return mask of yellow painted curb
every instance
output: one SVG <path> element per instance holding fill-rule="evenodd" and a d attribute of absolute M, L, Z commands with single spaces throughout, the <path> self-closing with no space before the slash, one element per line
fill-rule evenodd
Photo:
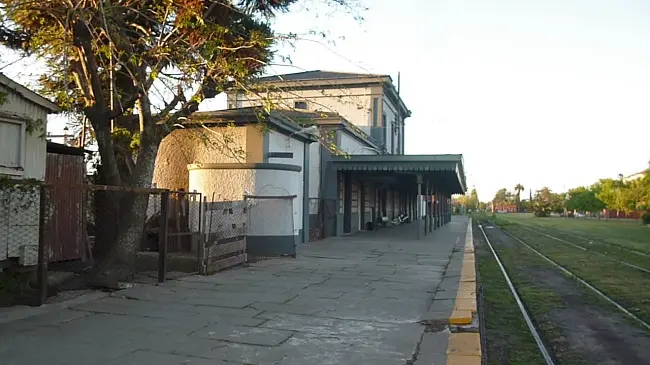
<path fill-rule="evenodd" d="M 461 275 L 460 280 L 462 281 L 460 282 L 475 283 L 476 281 L 475 275 Z"/>
<path fill-rule="evenodd" d="M 480 365 L 481 363 L 481 356 L 472 356 L 452 355 L 448 355 L 446 364 L 449 365 Z"/>
<path fill-rule="evenodd" d="M 476 313 L 477 311 L 476 300 L 475 298 L 458 298 L 457 296 L 455 303 L 455 308 L 456 310 L 465 311 L 471 311 L 472 313 Z"/>
<path fill-rule="evenodd" d="M 481 352 L 480 335 L 477 333 L 451 333 L 449 337 L 449 342 L 447 350 L 447 355 L 474 356 L 479 357 L 481 356 Z"/>
<path fill-rule="evenodd" d="M 472 235 L 472 222 L 470 218 L 466 234 L 466 241 L 461 268 L 460 279 L 459 285 L 454 305 L 454 309 L 449 319 L 449 323 L 453 325 L 470 325 L 473 321 L 473 316 L 477 311 L 476 288 L 476 271 L 474 249 Z M 449 342 L 447 352 L 447 365 L 481 365 L 481 354 L 480 333 L 450 333 Z"/>
<path fill-rule="evenodd" d="M 475 266 L 465 265 L 461 268 L 461 276 L 470 276 L 470 275 L 475 277 L 476 275 Z"/>
<path fill-rule="evenodd" d="M 473 319 L 472 312 L 470 311 L 466 311 L 454 309 L 449 319 L 449 323 L 455 325 L 468 325 L 472 323 Z"/>
<path fill-rule="evenodd" d="M 458 291 L 476 291 L 476 285 L 475 281 L 471 282 L 472 281 L 461 281 L 459 285 L 459 287 Z"/>
<path fill-rule="evenodd" d="M 456 297 L 458 299 L 476 299 L 476 291 L 474 290 L 459 290 Z"/>

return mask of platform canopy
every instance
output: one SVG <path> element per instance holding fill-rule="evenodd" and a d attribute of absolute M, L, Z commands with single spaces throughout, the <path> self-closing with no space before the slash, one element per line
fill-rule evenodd
<path fill-rule="evenodd" d="M 463 194 L 467 191 L 463 162 L 463 156 L 459 154 L 431 155 L 395 155 L 384 154 L 380 155 L 359 155 L 337 156 L 333 157 L 332 162 L 334 169 L 341 171 L 353 171 L 374 178 L 386 178 L 400 181 L 411 180 L 416 181 L 417 175 L 421 175 L 425 184 L 431 184 L 440 191 L 451 194 Z"/>

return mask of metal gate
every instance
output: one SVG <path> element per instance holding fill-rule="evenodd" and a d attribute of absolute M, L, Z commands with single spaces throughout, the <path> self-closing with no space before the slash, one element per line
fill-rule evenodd
<path fill-rule="evenodd" d="M 214 202 L 214 193 L 211 202 L 204 198 L 202 214 L 203 218 L 203 228 L 204 236 L 199 252 L 199 274 L 206 275 L 243 263 L 247 261 L 247 208 L 244 201 L 226 201 Z"/>

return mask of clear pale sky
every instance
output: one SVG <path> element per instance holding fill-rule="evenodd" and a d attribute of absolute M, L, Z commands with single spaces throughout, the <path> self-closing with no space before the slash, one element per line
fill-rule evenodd
<path fill-rule="evenodd" d="M 331 31 L 330 38 L 346 36 L 329 50 L 317 43 L 300 42 L 291 58 L 299 68 L 390 74 L 395 81 L 400 70 L 403 99 L 414 114 L 407 121 L 406 152 L 410 154 L 464 153 L 469 187 L 475 185 L 482 200 L 490 200 L 500 187 L 511 189 L 518 183 L 534 190 L 546 185 L 557 191 L 595 182 L 598 178 L 632 174 L 648 167 L 650 153 L 650 0 L 557 0 L 535 1 L 511 0 L 366 0 L 365 21 L 359 24 L 344 16 L 316 19 L 303 13 L 282 15 L 277 22 L 277 30 L 298 32 L 317 25 Z"/>
<path fill-rule="evenodd" d="M 534 190 L 546 185 L 557 191 L 595 182 L 598 178 L 632 174 L 647 167 L 650 154 L 650 0 L 557 0 L 535 1 L 511 0 L 365 0 L 365 21 L 359 23 L 341 13 L 315 18 L 316 11 L 299 6 L 298 11 L 278 16 L 274 30 L 301 33 L 316 28 L 329 31 L 328 39 L 337 41 L 335 45 L 306 41 L 297 42 L 295 51 L 285 47 L 280 50 L 282 54 L 290 54 L 295 67 L 274 67 L 272 72 L 279 73 L 316 69 L 338 71 L 390 74 L 396 82 L 398 70 L 402 76 L 402 96 L 414 116 L 407 119 L 406 152 L 410 154 L 464 153 L 469 187 L 476 186 L 481 200 L 490 200 L 500 187 L 511 189 L 518 183 Z M 222 96 L 209 106 L 226 106 Z M 3 71 L 9 75 L 24 70 L 13 67 Z"/>

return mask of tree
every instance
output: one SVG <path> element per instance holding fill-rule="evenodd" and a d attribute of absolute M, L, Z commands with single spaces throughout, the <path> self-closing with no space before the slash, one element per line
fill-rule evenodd
<path fill-rule="evenodd" d="M 642 210 L 650 211 L 650 169 L 647 169 L 644 174 L 643 178 L 637 180 L 639 192 L 637 204 L 637 209 Z"/>
<path fill-rule="evenodd" d="M 507 189 L 503 188 L 497 191 L 493 200 L 493 203 L 498 205 L 499 204 L 503 204 L 507 203 L 508 198 L 508 194 Z"/>
<path fill-rule="evenodd" d="M 623 190 L 625 189 L 625 183 L 620 179 L 616 180 L 608 178 L 609 179 L 601 179 L 598 184 L 598 192 L 595 196 L 605 204 L 606 208 L 617 211 L 617 216 L 620 211 L 625 209 L 625 194 Z"/>
<path fill-rule="evenodd" d="M 478 195 L 476 189 L 472 189 L 469 196 L 467 200 L 467 208 L 472 210 L 474 211 L 478 209 L 479 201 Z"/>
<path fill-rule="evenodd" d="M 544 187 L 539 190 L 535 196 L 533 203 L 533 209 L 536 216 L 540 217 L 544 217 L 549 216 L 551 212 L 557 211 L 559 207 L 558 202 L 557 194 L 554 194 L 548 187 Z"/>
<path fill-rule="evenodd" d="M 101 158 L 100 174 L 105 184 L 148 188 L 152 180 L 154 164 L 160 142 L 177 125 L 197 110 L 201 101 L 215 96 L 229 87 L 243 85 L 262 72 L 273 56 L 271 49 L 276 38 L 268 22 L 275 12 L 288 10 L 297 0 L 88 0 L 54 0 L 37 2 L 32 0 L 0 0 L 0 14 L 3 20 L 0 30 L 0 41 L 3 45 L 32 54 L 45 61 L 48 67 L 41 80 L 44 93 L 51 96 L 67 111 L 83 114 L 91 125 Z M 120 212 L 114 240 L 103 263 L 94 270 L 95 276 L 115 281 L 127 276 L 134 263 L 146 216 L 148 197 L 142 193 L 113 203 Z M 326 0 L 332 4 L 346 6 L 346 0 Z"/>
<path fill-rule="evenodd" d="M 594 213 L 602 210 L 605 206 L 603 202 L 596 197 L 596 191 L 592 189 L 585 187 L 579 187 L 574 189 L 569 190 L 569 199 L 567 202 L 567 209 L 572 211 L 574 210 Z"/>
<path fill-rule="evenodd" d="M 517 212 L 521 211 L 520 210 L 521 202 L 520 195 L 523 190 L 524 190 L 524 186 L 521 184 L 517 184 L 514 188 L 514 189 L 516 193 L 516 202 Z"/>

